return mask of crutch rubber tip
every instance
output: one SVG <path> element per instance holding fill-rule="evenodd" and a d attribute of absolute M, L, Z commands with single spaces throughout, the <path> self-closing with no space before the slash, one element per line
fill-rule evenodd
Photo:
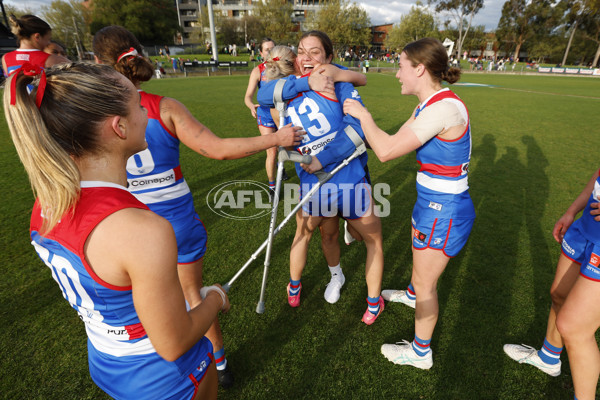
<path fill-rule="evenodd" d="M 263 314 L 265 311 L 265 306 L 264 302 L 259 302 L 257 305 L 256 312 L 259 314 Z"/>

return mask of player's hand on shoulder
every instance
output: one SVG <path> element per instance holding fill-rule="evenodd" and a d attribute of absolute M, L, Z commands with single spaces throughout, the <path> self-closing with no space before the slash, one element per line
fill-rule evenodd
<path fill-rule="evenodd" d="M 317 67 L 309 76 L 308 79 L 309 87 L 313 90 L 319 92 L 334 92 L 335 88 L 333 79 L 325 74 L 322 68 Z"/>

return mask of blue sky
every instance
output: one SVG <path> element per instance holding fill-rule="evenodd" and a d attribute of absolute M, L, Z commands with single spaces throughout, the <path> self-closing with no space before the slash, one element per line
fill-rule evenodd
<path fill-rule="evenodd" d="M 373 25 L 399 22 L 401 16 L 409 12 L 411 7 L 415 4 L 415 0 L 350 0 L 354 3 L 360 4 L 368 13 Z M 494 30 L 497 26 L 501 14 L 501 10 L 505 0 L 484 0 L 484 7 L 474 18 L 473 25 L 484 25 L 487 30 Z M 3 4 L 10 4 L 21 8 L 25 7 L 31 9 L 36 12 L 44 5 L 49 5 L 52 0 L 5 0 Z M 422 2 L 426 5 L 426 0 Z"/>

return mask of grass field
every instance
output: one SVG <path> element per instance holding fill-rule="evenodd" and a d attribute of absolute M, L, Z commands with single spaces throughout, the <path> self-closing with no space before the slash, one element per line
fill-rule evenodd
<path fill-rule="evenodd" d="M 434 365 L 430 371 L 392 365 L 379 352 L 380 345 L 414 337 L 414 310 L 399 304 L 389 304 L 375 324 L 368 327 L 359 321 L 365 309 L 364 245 L 342 246 L 342 263 L 347 279 L 338 304 L 326 304 L 322 296 L 329 276 L 317 237 L 313 240 L 303 278 L 302 304 L 297 310 L 288 307 L 284 290 L 289 278 L 288 255 L 294 229 L 293 222 L 277 236 L 268 281 L 265 314 L 255 314 L 262 275 L 262 257 L 235 283 L 230 292 L 231 312 L 221 317 L 228 359 L 237 379 L 234 388 L 220 391 L 221 399 L 569 399 L 573 397 L 572 384 L 566 353 L 560 378 L 552 378 L 530 366 L 520 366 L 503 354 L 503 343 L 525 343 L 538 347 L 542 344 L 550 302 L 549 290 L 560 248 L 550 235 L 553 225 L 580 192 L 598 165 L 596 149 L 600 144 L 597 113 L 600 108 L 600 78 L 465 74 L 460 82 L 490 86 L 460 85 L 453 89 L 468 105 L 472 122 L 473 148 L 469 182 L 478 217 L 466 248 L 449 265 L 439 284 L 440 317 L 432 342 Z M 28 240 L 28 226 L 33 197 L 3 120 L 0 126 L 0 186 L 4 189 L 0 209 L 0 250 L 2 255 L 0 294 L 0 399 L 107 399 L 88 377 L 85 327 L 61 295 L 47 268 L 37 257 Z M 217 184 L 238 179 L 265 182 L 264 154 L 237 161 L 214 161 L 182 148 L 182 167 L 209 235 L 205 267 L 205 283 L 227 282 L 266 237 L 269 218 L 237 222 L 217 216 L 206 205 L 206 195 Z M 243 101 L 248 77 L 247 76 L 167 79 L 149 82 L 144 89 L 180 99 L 196 117 L 220 136 L 251 136 L 259 133 Z M 411 276 L 410 216 L 415 197 L 415 173 L 418 167 L 413 154 L 382 165 L 371 153 L 369 165 L 373 182 L 390 184 L 391 215 L 383 219 L 385 262 L 383 288 L 404 288 Z M 409 115 L 418 101 L 413 97 L 401 97 L 399 84 L 392 75 L 369 74 L 369 84 L 359 92 L 381 128 L 394 133 Z"/>

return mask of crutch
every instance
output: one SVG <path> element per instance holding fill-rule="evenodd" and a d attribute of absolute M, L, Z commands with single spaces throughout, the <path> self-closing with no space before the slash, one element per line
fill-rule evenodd
<path fill-rule="evenodd" d="M 289 157 L 289 153 L 282 147 L 278 147 L 278 164 L 275 191 L 273 195 L 273 200 L 269 232 L 267 242 L 266 251 L 260 297 L 257 305 L 256 312 L 260 314 L 264 313 L 265 308 L 264 299 L 266 288 L 267 275 L 270 264 L 271 253 L 278 208 L 280 190 L 284 167 L 285 156 Z M 279 128 L 283 127 L 285 123 L 286 111 L 285 103 L 282 97 L 285 81 L 280 79 L 275 85 L 273 97 L 273 102 L 279 114 Z M 311 162 L 312 158 L 309 156 L 305 161 Z"/>
<path fill-rule="evenodd" d="M 316 193 L 322 185 L 328 181 L 338 172 L 353 160 L 358 157 L 366 151 L 366 146 L 358 134 L 352 127 L 349 126 L 344 129 L 346 133 L 356 146 L 356 150 L 330 172 L 318 171 L 314 174 L 320 179 L 303 198 L 282 221 L 276 228 L 269 232 L 269 238 L 263 242 L 242 267 L 238 271 L 223 287 L 227 292 L 231 286 L 270 243 L 275 235 L 283 228 L 302 206 L 308 202 L 314 193 Z M 289 160 L 309 164 L 312 156 L 284 151 L 279 153 L 280 160 L 285 161 Z M 267 264 L 263 276 L 263 281 L 261 289 L 261 295 L 257 309 L 258 313 L 264 313 L 264 293 L 266 286 L 266 273 L 269 269 Z M 274 225 L 273 215 L 271 221 Z"/>

